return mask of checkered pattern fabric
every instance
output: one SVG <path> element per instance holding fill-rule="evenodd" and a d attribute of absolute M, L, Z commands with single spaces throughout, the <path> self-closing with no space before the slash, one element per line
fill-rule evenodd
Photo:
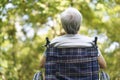
<path fill-rule="evenodd" d="M 46 56 L 45 73 L 45 80 L 98 80 L 99 78 L 98 72 L 99 70 L 98 60 L 97 59 L 98 55 L 98 51 L 96 47 L 84 48 L 60 48 L 50 47 L 48 48 L 47 48 L 46 52 Z"/>

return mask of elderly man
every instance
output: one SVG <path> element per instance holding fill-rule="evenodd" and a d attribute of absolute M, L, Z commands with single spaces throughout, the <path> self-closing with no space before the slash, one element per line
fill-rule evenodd
<path fill-rule="evenodd" d="M 60 36 L 52 40 L 44 55 L 42 57 L 40 61 L 40 67 L 42 67 L 46 62 L 45 67 L 45 80 L 98 80 L 99 78 L 98 71 L 99 73 L 99 67 L 104 69 L 105 67 L 106 69 L 106 63 L 100 51 L 93 41 L 95 40 L 93 39 L 83 35 L 78 34 L 78 30 L 79 31 L 82 19 L 81 13 L 76 9 L 71 7 L 62 12 L 60 16 L 63 29 L 65 30 L 66 34 L 62 36 Z"/>

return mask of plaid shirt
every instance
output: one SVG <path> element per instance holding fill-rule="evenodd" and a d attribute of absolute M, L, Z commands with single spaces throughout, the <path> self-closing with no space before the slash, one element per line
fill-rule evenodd
<path fill-rule="evenodd" d="M 47 48 L 46 52 L 46 56 L 45 73 L 45 80 L 97 80 L 99 79 L 98 70 L 99 72 L 99 67 L 97 58 L 98 56 L 98 51 L 96 47 L 82 48 L 60 48 L 50 47 L 48 48 Z"/>

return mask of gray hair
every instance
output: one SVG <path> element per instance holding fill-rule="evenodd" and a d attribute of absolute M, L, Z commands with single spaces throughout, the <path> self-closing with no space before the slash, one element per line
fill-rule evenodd
<path fill-rule="evenodd" d="M 77 9 L 71 7 L 67 9 L 63 12 L 62 12 L 60 16 L 61 20 L 62 26 L 64 29 L 66 33 L 71 34 L 77 34 L 77 33 L 79 30 L 81 23 L 82 19 L 82 15 L 81 14 Z"/>

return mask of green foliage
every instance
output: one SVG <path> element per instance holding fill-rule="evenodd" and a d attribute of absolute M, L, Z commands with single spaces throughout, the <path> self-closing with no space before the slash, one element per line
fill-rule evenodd
<path fill-rule="evenodd" d="M 44 51 L 45 47 L 42 46 L 45 44 L 45 37 L 47 36 L 51 39 L 56 36 L 62 34 L 61 25 L 58 17 L 59 13 L 70 6 L 72 6 L 76 8 L 82 13 L 83 17 L 83 24 L 82 24 L 80 33 L 85 34 L 90 36 L 95 35 L 99 35 L 103 34 L 107 36 L 107 40 L 101 45 L 100 46 L 101 51 L 107 62 L 108 66 L 109 67 L 105 70 L 110 74 L 111 80 L 119 80 L 120 78 L 120 67 L 119 69 L 120 63 L 119 64 L 120 58 L 120 41 L 119 37 L 120 31 L 120 5 L 119 7 L 120 1 L 118 0 L 61 0 L 11 0 L 0 0 L 0 80 L 5 78 L 7 80 L 31 80 L 32 78 L 34 73 L 39 70 L 39 62 L 40 58 Z M 105 50 L 110 47 L 110 45 L 115 42 L 119 45 L 115 47 L 114 51 L 106 52 Z M 47 19 L 51 18 L 51 20 L 55 21 L 55 25 L 49 26 L 49 31 L 48 29 L 48 25 L 45 24 L 47 24 L 49 20 Z M 40 30 L 44 29 L 48 33 L 46 34 L 39 35 L 37 32 L 43 33 L 41 32 L 43 31 L 39 31 L 40 28 Z M 29 32 L 29 28 L 33 30 L 35 32 Z M 94 31 L 92 32 L 88 32 L 90 31 Z M 93 32 L 95 31 L 98 33 Z"/>

